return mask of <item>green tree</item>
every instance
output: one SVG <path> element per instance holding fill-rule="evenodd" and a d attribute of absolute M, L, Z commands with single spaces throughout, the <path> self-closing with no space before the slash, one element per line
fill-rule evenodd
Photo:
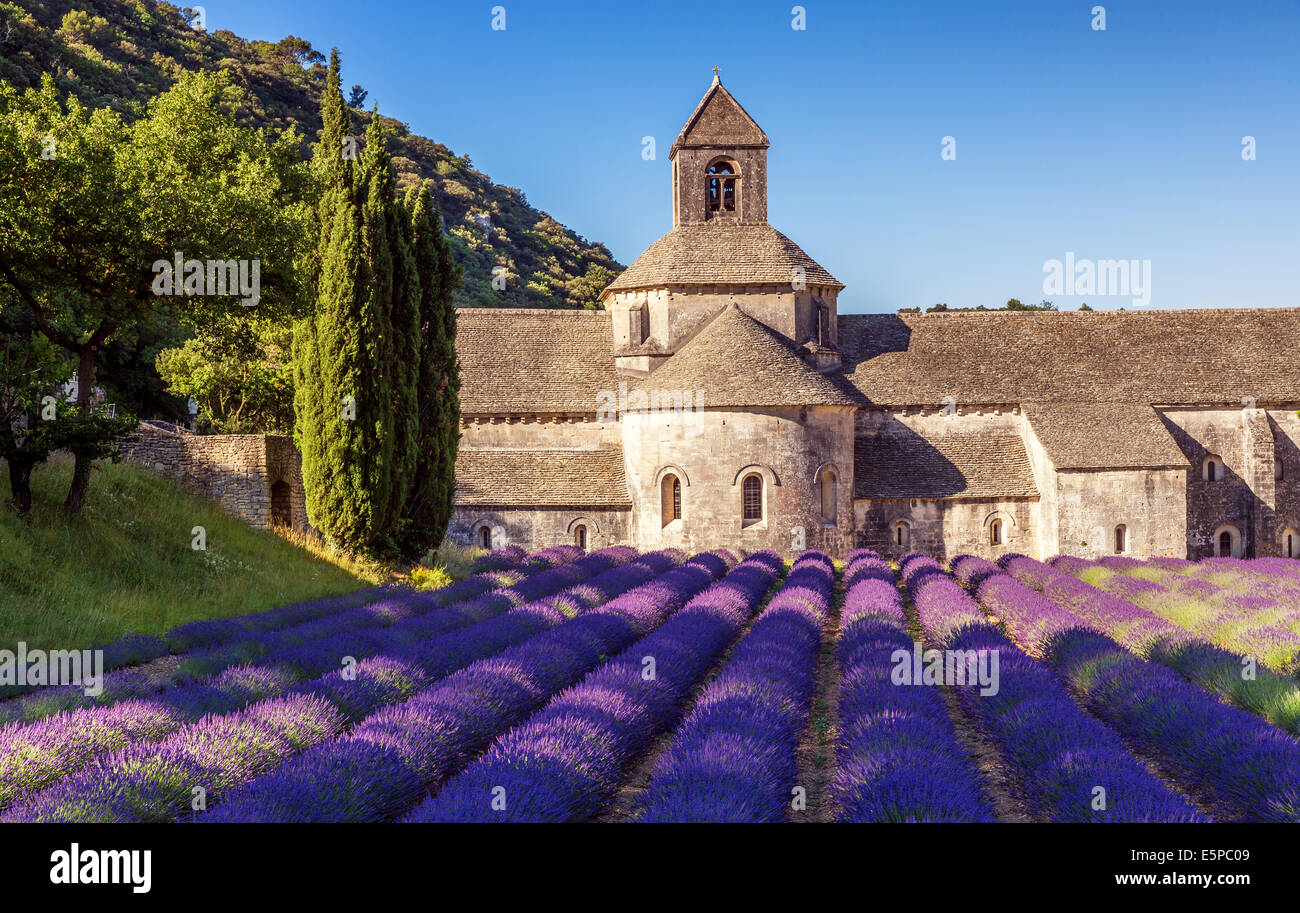
<path fill-rule="evenodd" d="M 264 325 L 243 322 L 229 338 L 205 334 L 192 337 L 180 346 L 161 350 L 156 359 L 157 371 L 172 395 L 194 399 L 198 409 L 196 431 L 221 433 L 288 433 L 293 427 L 293 400 L 292 363 L 289 356 L 292 332 L 279 324 Z"/>
<path fill-rule="evenodd" d="M 420 297 L 418 379 L 419 440 L 416 465 L 405 508 L 405 533 L 402 544 L 404 556 L 413 561 L 440 544 L 452 514 L 455 489 L 454 469 L 459 439 L 459 369 L 455 349 L 456 319 L 454 297 L 462 279 L 428 183 L 408 193 L 406 204 L 412 222 L 411 247 L 419 279 Z"/>
<path fill-rule="evenodd" d="M 303 244 L 303 201 L 310 188 L 294 131 L 276 136 L 239 126 L 234 115 L 244 97 L 225 74 L 183 74 L 169 91 L 152 99 L 143 117 L 129 125 L 110 109 L 89 109 L 74 97 L 62 98 L 50 77 L 23 94 L 0 82 L 0 280 L 28 310 L 39 333 L 75 356 L 79 412 L 90 423 L 98 356 L 113 339 L 164 306 L 173 308 L 196 327 L 248 316 L 240 294 L 197 295 L 185 287 L 179 296 L 159 297 L 159 264 L 185 260 L 257 263 L 260 277 L 259 317 L 290 313 L 300 303 L 297 267 Z M 91 465 L 105 451 L 89 423 L 70 446 L 76 461 L 66 505 L 79 510 L 88 494 Z"/>
<path fill-rule="evenodd" d="M 323 130 L 312 160 L 322 190 L 316 217 L 319 235 L 315 264 L 316 294 L 313 314 L 296 327 L 294 344 L 296 433 L 303 459 L 303 474 L 309 520 L 333 543 L 348 550 L 380 555 L 390 554 L 401 500 L 392 487 L 403 479 L 395 458 L 393 300 L 394 281 L 392 201 L 385 193 L 392 188 L 391 168 L 381 127 L 373 127 L 361 168 L 356 168 L 350 114 L 341 95 L 338 51 L 332 51 L 322 106 Z"/>

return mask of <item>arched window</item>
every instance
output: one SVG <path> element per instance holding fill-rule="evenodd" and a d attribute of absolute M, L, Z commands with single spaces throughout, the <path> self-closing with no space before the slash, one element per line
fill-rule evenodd
<path fill-rule="evenodd" d="M 1219 556 L 1230 556 L 1232 553 L 1232 535 L 1230 531 L 1224 530 L 1219 534 Z"/>
<path fill-rule="evenodd" d="M 742 484 L 743 500 L 743 522 L 747 525 L 761 521 L 763 517 L 763 481 L 760 475 L 752 474 L 745 477 Z"/>
<path fill-rule="evenodd" d="M 907 550 L 910 546 L 910 524 L 903 520 L 899 520 L 894 523 L 893 530 L 894 547 L 899 550 Z"/>
<path fill-rule="evenodd" d="M 1002 520 L 999 518 L 994 518 L 990 524 L 990 544 L 994 546 L 1001 545 L 1003 541 Z"/>
<path fill-rule="evenodd" d="M 1284 462 L 1280 456 L 1275 456 L 1275 481 L 1281 481 L 1285 479 L 1285 473 Z"/>
<path fill-rule="evenodd" d="M 661 481 L 661 525 L 665 527 L 671 522 L 681 519 L 682 515 L 681 482 L 675 474 L 666 474 Z"/>
<path fill-rule="evenodd" d="M 1286 558 L 1300 558 L 1300 532 L 1294 529 L 1289 529 L 1284 532 L 1283 539 L 1283 553 Z"/>
<path fill-rule="evenodd" d="M 1224 474 L 1224 468 L 1221 459 L 1215 455 L 1208 455 L 1205 460 L 1204 464 L 1203 475 L 1204 480 L 1208 482 L 1218 482 L 1223 480 Z"/>
<path fill-rule="evenodd" d="M 821 507 L 823 523 L 836 524 L 837 520 L 837 481 L 834 471 L 824 470 L 821 476 Z"/>
<path fill-rule="evenodd" d="M 731 163 L 723 161 L 710 164 L 706 170 L 706 218 L 719 213 L 734 213 L 737 209 L 737 182 L 736 169 Z"/>
<path fill-rule="evenodd" d="M 1126 526 L 1122 524 L 1116 527 L 1114 533 L 1114 554 L 1124 554 L 1127 549 L 1127 535 Z"/>
<path fill-rule="evenodd" d="M 491 530 L 489 526 L 485 525 L 478 529 L 479 544 L 483 549 L 492 549 Z"/>
<path fill-rule="evenodd" d="M 587 546 L 587 538 L 588 534 L 586 526 L 579 524 L 574 531 L 574 544 L 581 549 L 586 550 Z"/>

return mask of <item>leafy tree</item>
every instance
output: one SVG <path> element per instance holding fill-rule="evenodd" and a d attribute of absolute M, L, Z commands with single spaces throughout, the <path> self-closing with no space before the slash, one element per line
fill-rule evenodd
<path fill-rule="evenodd" d="M 157 356 L 157 369 L 169 392 L 180 397 L 193 398 L 198 408 L 196 431 L 221 433 L 287 433 L 293 426 L 292 362 L 289 358 L 292 331 L 279 325 L 258 326 L 250 323 L 240 325 L 239 331 L 229 339 L 206 334 L 190 338 L 181 347 L 163 349 Z"/>
<path fill-rule="evenodd" d="M 39 88 L 20 93 L 0 82 L 0 281 L 29 311 L 39 333 L 77 358 L 78 408 L 89 423 L 98 356 L 115 337 L 163 307 L 174 308 L 198 328 L 248 316 L 239 294 L 160 296 L 156 291 L 160 263 L 171 263 L 178 253 L 186 260 L 257 262 L 260 273 L 259 317 L 291 314 L 298 303 L 297 263 L 304 242 L 302 202 L 310 187 L 297 153 L 298 138 L 292 131 L 275 137 L 239 126 L 234 113 L 243 95 L 224 74 L 184 74 L 171 89 L 151 101 L 144 116 L 128 126 L 115 111 L 87 108 L 75 97 L 62 98 L 47 75 Z M 70 448 L 76 460 L 66 505 L 79 510 L 87 497 L 92 461 L 104 452 L 88 425 Z"/>

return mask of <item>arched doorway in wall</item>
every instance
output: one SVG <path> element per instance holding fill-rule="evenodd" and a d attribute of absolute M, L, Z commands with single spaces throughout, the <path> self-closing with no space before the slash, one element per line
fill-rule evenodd
<path fill-rule="evenodd" d="M 270 522 L 272 526 L 282 526 L 287 527 L 292 525 L 291 488 L 287 482 L 280 480 L 270 485 Z"/>
<path fill-rule="evenodd" d="M 1213 552 L 1215 557 L 1229 557 L 1240 558 L 1242 554 L 1242 547 L 1241 532 L 1236 526 L 1229 524 L 1223 524 L 1215 530 L 1213 538 Z"/>
<path fill-rule="evenodd" d="M 580 524 L 574 529 L 574 545 L 581 549 L 586 550 L 588 542 L 588 531 L 586 525 Z"/>
<path fill-rule="evenodd" d="M 1291 558 L 1300 558 L 1300 531 L 1295 528 L 1288 528 L 1283 533 L 1281 539 L 1281 553 L 1284 557 Z"/>
<path fill-rule="evenodd" d="M 490 526 L 484 524 L 479 527 L 476 532 L 476 543 L 479 547 L 490 550 L 492 547 L 492 532 Z"/>

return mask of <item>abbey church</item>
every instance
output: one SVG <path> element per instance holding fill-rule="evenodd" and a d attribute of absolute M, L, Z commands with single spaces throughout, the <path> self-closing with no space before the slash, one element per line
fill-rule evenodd
<path fill-rule="evenodd" d="M 961 554 L 1229 556 L 1300 555 L 1300 309 L 838 314 L 843 284 L 767 220 L 767 135 L 716 78 L 670 148 L 672 227 L 602 292 L 603 311 L 461 309 L 458 315 L 463 434 L 457 465 L 457 505 L 450 536 L 474 544 L 664 547 L 799 550 L 818 546 L 838 556 L 857 546 L 895 555 L 919 549 L 940 558 Z"/>

